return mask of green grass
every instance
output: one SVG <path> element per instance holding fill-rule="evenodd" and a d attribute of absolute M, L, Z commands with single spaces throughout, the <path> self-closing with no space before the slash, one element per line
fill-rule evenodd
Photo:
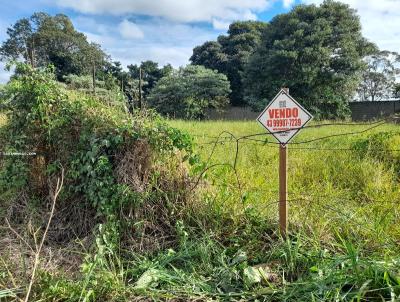
<path fill-rule="evenodd" d="M 104 254 L 87 251 L 79 278 L 42 271 L 34 289 L 34 301 L 133 301 L 145 297 L 152 301 L 169 301 L 176 298 L 186 301 L 196 300 L 205 301 L 396 301 L 400 296 L 400 227 L 400 197 L 399 174 L 400 152 L 390 151 L 400 149 L 400 135 L 385 135 L 381 133 L 399 133 L 399 126 L 386 124 L 365 133 L 336 137 L 307 144 L 289 146 L 289 168 L 288 172 L 290 236 L 284 241 L 277 235 L 278 163 L 278 149 L 276 145 L 247 141 L 240 142 L 235 171 L 231 166 L 235 163 L 236 143 L 223 137 L 222 144 L 216 144 L 213 152 L 215 138 L 223 131 L 229 131 L 237 137 L 265 131 L 255 122 L 216 122 L 168 121 L 171 125 L 193 135 L 195 150 L 202 159 L 189 171 L 196 180 L 201 175 L 199 188 L 205 212 L 193 212 L 191 219 L 176 222 L 179 245 L 155 254 L 130 253 L 128 258 L 116 250 L 105 252 L 106 247 L 98 247 Z M 366 125 L 330 126 L 303 130 L 293 141 L 299 142 L 335 134 L 361 131 L 371 126 Z M 0 268 L 0 297 L 15 297 L 15 291 L 7 289 L 7 272 Z M 264 274 L 254 285 L 244 273 L 257 264 L 263 267 Z M 348 150 L 318 150 L 312 149 L 352 149 Z M 269 143 L 275 141 L 268 136 Z M 202 173 L 209 166 L 214 167 Z"/>
<path fill-rule="evenodd" d="M 335 125 L 305 129 L 293 142 L 312 141 L 306 144 L 290 144 L 289 149 L 289 233 L 285 240 L 278 233 L 278 148 L 270 136 L 252 136 L 262 141 L 232 139 L 265 132 L 256 122 L 205 122 L 169 121 L 170 124 L 192 134 L 195 154 L 190 153 L 190 137 L 170 128 L 147 111 L 132 118 L 121 107 L 69 90 L 67 99 L 47 72 L 24 66 L 25 74 L 8 85 L 16 103 L 9 126 L 4 116 L 0 120 L 0 144 L 6 149 L 43 149 L 45 154 L 35 158 L 0 157 L 0 219 L 6 223 L 0 230 L 0 301 L 21 301 L 27 291 L 37 244 L 43 237 L 43 226 L 47 223 L 50 198 L 42 185 L 46 170 L 51 184 L 59 163 L 65 168 L 65 186 L 56 202 L 56 214 L 50 226 L 29 301 L 310 301 L 399 301 L 400 297 L 400 205 L 400 134 L 396 125 L 387 124 L 365 131 L 370 125 Z M 354 135 L 335 136 L 321 141 L 319 137 L 350 133 Z M 144 190 L 132 183 L 143 178 Z M 219 142 L 214 138 L 222 133 Z"/>
<path fill-rule="evenodd" d="M 399 132 L 399 126 L 392 124 L 386 124 L 364 133 L 336 137 L 310 143 L 298 145 L 293 144 L 288 147 L 289 166 L 288 171 L 289 210 L 290 230 L 294 232 L 301 230 L 317 240 L 321 240 L 332 245 L 337 231 L 347 238 L 356 241 L 367 250 L 385 254 L 396 254 L 400 237 L 400 229 L 398 225 L 400 218 L 400 193 L 397 166 L 393 164 L 400 156 L 400 152 L 391 152 L 392 157 L 382 161 L 367 152 L 357 151 L 356 147 L 364 141 L 383 132 Z M 217 200 L 223 201 L 223 207 L 238 213 L 251 209 L 272 221 L 277 221 L 278 179 L 278 146 L 248 141 L 240 141 L 236 167 L 236 171 L 226 166 L 217 166 L 207 172 L 207 180 L 218 188 L 215 192 Z M 229 131 L 237 137 L 263 132 L 263 128 L 254 121 L 242 122 L 220 121 L 202 122 L 170 121 L 171 125 L 191 133 L 197 145 L 197 150 L 204 161 L 208 160 L 215 145 L 215 149 L 209 161 L 209 165 L 224 163 L 235 164 L 236 146 L 235 141 L 214 145 L 214 139 L 207 136 L 217 136 L 223 131 Z M 365 125 L 342 126 L 338 125 L 303 130 L 293 141 L 294 143 L 331 135 L 363 131 L 371 126 Z M 391 149 L 400 149 L 399 134 L 389 141 Z M 318 149 L 355 149 L 353 150 L 313 150 Z M 271 136 L 267 136 L 269 142 L 276 142 Z M 383 149 L 385 145 L 376 147 Z"/>

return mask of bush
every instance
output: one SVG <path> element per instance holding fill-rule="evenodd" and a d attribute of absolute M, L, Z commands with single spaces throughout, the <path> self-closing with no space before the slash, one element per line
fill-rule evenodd
<path fill-rule="evenodd" d="M 148 98 L 150 106 L 156 109 L 160 113 L 174 117 L 191 119 L 194 118 L 203 118 L 206 114 L 205 110 L 208 108 L 215 108 L 220 109 L 226 106 L 229 101 L 228 96 L 231 91 L 229 87 L 229 82 L 225 75 L 219 73 L 201 66 L 190 66 L 182 68 L 178 71 L 160 79 L 156 86 L 152 89 Z"/>
<path fill-rule="evenodd" d="M 31 297 L 31 301 L 135 301 L 152 299 L 159 300 L 242 300 L 311 301 L 396 300 L 400 293 L 399 264 L 396 253 L 398 233 L 395 227 L 398 216 L 397 207 L 371 202 L 364 208 L 355 207 L 345 199 L 337 204 L 341 211 L 326 211 L 324 204 L 329 198 L 320 193 L 345 185 L 338 193 L 349 191 L 358 194 L 367 181 L 361 172 L 373 171 L 347 165 L 348 155 L 344 153 L 334 160 L 323 154 L 307 157 L 311 161 L 300 164 L 306 157 L 292 156 L 292 163 L 301 174 L 290 176 L 306 180 L 296 184 L 300 191 L 310 187 L 322 197 L 313 205 L 308 198 L 292 203 L 292 228 L 297 231 L 284 240 L 278 238 L 272 203 L 250 204 L 252 188 L 242 182 L 244 191 L 235 189 L 237 173 L 232 183 L 226 168 L 208 173 L 208 183 L 222 184 L 216 192 L 201 181 L 204 197 L 200 203 L 192 185 L 201 179 L 192 180 L 187 171 L 185 159 L 199 165 L 192 172 L 204 171 L 205 166 L 192 153 L 192 141 L 187 135 L 169 126 L 153 111 L 136 112 L 131 116 L 119 107 L 107 104 L 95 97 L 64 89 L 55 80 L 50 70 L 34 70 L 22 64 L 19 75 L 6 86 L 0 102 L 9 116 L 0 133 L 6 151 L 36 151 L 37 157 L 2 158 L 0 162 L 0 210 L 15 229 L 3 229 L 4 237 L 0 251 L 0 299 L 17 297 L 23 293 L 34 252 L 18 243 L 35 245 L 48 216 L 48 194 L 53 179 L 62 167 L 66 171 L 64 184 L 41 257 L 42 269 L 38 271 Z M 261 175 L 273 175 L 268 166 L 272 157 L 259 157 L 267 151 L 252 143 L 248 159 Z M 381 150 L 390 134 L 374 135 L 355 145 L 362 157 L 373 141 Z M 214 153 L 228 160 L 227 145 Z M 272 193 L 268 187 L 263 193 L 262 200 L 268 200 Z M 397 191 L 382 197 L 397 200 Z M 306 183 L 308 178 L 320 183 L 313 187 Z M 266 180 L 262 177 L 254 184 L 260 188 Z M 252 181 L 253 172 L 241 176 Z M 352 177 L 356 179 L 354 187 L 348 191 Z M 15 230 L 21 234 L 23 241 L 15 235 Z M 238 172 L 245 162 L 238 162 Z M 391 220 L 387 225 L 380 218 Z M 271 176 L 266 185 L 271 188 Z M 71 260 L 69 253 L 76 255 Z"/>
<path fill-rule="evenodd" d="M 38 155 L 34 157 L 11 157 L 3 160 L 0 175 L 0 194 L 7 192 L 25 192 L 29 202 L 35 199 L 46 200 L 50 188 L 47 180 L 57 175 L 62 167 L 66 172 L 62 197 L 59 201 L 52 234 L 49 234 L 49 242 L 67 242 L 77 235 L 81 238 L 91 234 L 95 225 L 102 224 L 103 239 L 110 244 L 125 238 L 126 245 L 136 248 L 144 248 L 135 242 L 149 242 L 148 249 L 163 247 L 167 243 L 174 242 L 175 230 L 175 221 L 179 219 L 180 211 L 171 213 L 171 203 L 175 203 L 174 207 L 184 206 L 188 198 L 185 185 L 188 180 L 183 159 L 191 156 L 191 140 L 187 135 L 168 126 L 158 115 L 151 111 L 135 112 L 132 116 L 122 110 L 120 106 L 111 106 L 94 97 L 63 89 L 55 80 L 51 70 L 32 70 L 29 66 L 19 65 L 21 73 L 6 86 L 1 101 L 9 120 L 4 130 L 6 140 L 3 147 L 5 151 L 34 152 Z M 42 203 L 38 212 L 43 212 L 47 205 Z M 15 203 L 22 202 L 15 198 Z"/>

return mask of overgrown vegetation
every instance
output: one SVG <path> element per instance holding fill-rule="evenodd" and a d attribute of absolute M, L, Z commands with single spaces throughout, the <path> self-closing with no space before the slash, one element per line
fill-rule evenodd
<path fill-rule="evenodd" d="M 1 217 L 7 221 L 1 230 L 3 243 L 0 252 L 0 297 L 12 301 L 24 297 L 33 265 L 35 246 L 40 239 L 49 216 L 49 194 L 61 169 L 65 171 L 64 183 L 45 242 L 37 276 L 31 294 L 30 301 L 188 301 L 192 300 L 241 301 L 367 301 L 396 300 L 400 294 L 400 263 L 397 252 L 400 235 L 397 226 L 399 218 L 398 154 L 393 150 L 400 149 L 395 125 L 389 125 L 358 136 L 332 139 L 311 145 L 323 150 L 304 151 L 290 146 L 290 237 L 283 241 L 276 231 L 277 150 L 262 144 L 247 143 L 240 146 L 236 172 L 226 164 L 233 163 L 235 144 L 225 137 L 214 147 L 207 136 L 216 136 L 223 130 L 229 130 L 239 136 L 259 131 L 255 123 L 195 122 L 165 121 L 152 112 L 127 114 L 122 107 L 85 94 L 65 89 L 56 82 L 49 71 L 34 71 L 28 66 L 20 66 L 19 76 L 8 84 L 2 94 L 3 113 L 8 114 L 0 129 L 2 145 L 7 152 L 38 152 L 36 157 L 7 156 L 1 159 L 0 179 Z M 298 140 L 315 138 L 335 130 L 343 133 L 360 126 L 304 130 Z M 196 136 L 195 142 L 186 134 L 177 127 Z M 347 151 L 325 151 L 339 146 Z"/>
<path fill-rule="evenodd" d="M 366 124 L 332 125 L 304 129 L 289 147 L 289 180 L 290 230 L 284 240 L 277 231 L 278 193 L 278 151 L 271 138 L 258 135 L 252 140 L 234 138 L 262 132 L 255 122 L 198 122 L 163 119 L 159 114 L 186 119 L 204 119 L 209 108 L 222 109 L 226 104 L 245 105 L 244 92 L 246 87 L 247 103 L 256 108 L 272 97 L 281 86 L 289 86 L 292 94 L 320 118 L 346 118 L 347 104 L 357 90 L 366 99 L 388 97 L 387 90 L 395 87 L 397 53 L 380 52 L 361 35 L 359 19 L 355 12 L 342 3 L 327 0 L 320 6 L 302 5 L 274 18 L 269 24 L 251 21 L 232 23 L 227 35 L 195 48 L 189 66 L 175 70 L 168 64 L 161 68 L 152 60 L 130 66 L 124 72 L 119 62 L 113 62 L 97 45 L 89 43 L 84 35 L 76 31 L 67 16 L 37 13 L 17 21 L 7 32 L 9 37 L 0 48 L 1 59 L 24 59 L 27 64 L 18 64 L 9 83 L 0 87 L 0 216 L 2 222 L 0 252 L 0 301 L 341 301 L 400 301 L 400 136 L 397 125 L 375 123 L 373 129 Z M 158 110 L 136 110 L 140 103 Z M 346 135 L 318 140 L 333 133 Z"/>
<path fill-rule="evenodd" d="M 217 188 L 208 198 L 218 204 L 218 213 L 230 213 L 237 228 L 227 241 L 245 251 L 251 265 L 267 266 L 267 276 L 274 277 L 278 276 L 282 283 L 268 283 L 260 300 L 281 301 L 364 301 L 397 300 L 399 293 L 399 257 L 398 253 L 400 234 L 397 227 L 400 218 L 399 205 L 400 196 L 398 170 L 400 144 L 397 125 L 387 124 L 361 134 L 348 135 L 301 145 L 289 145 L 289 216 L 292 234 L 287 242 L 281 242 L 275 236 L 278 207 L 278 148 L 274 145 L 242 140 L 239 146 L 235 171 L 225 164 L 233 165 L 236 157 L 236 143 L 228 133 L 222 135 L 218 143 L 214 144 L 218 136 L 226 130 L 238 137 L 263 131 L 255 122 L 191 122 L 171 121 L 171 125 L 194 134 L 198 143 L 196 149 L 204 160 L 210 159 L 209 164 L 216 167 L 206 172 L 206 179 Z M 371 126 L 367 125 L 331 126 L 303 130 L 294 143 L 331 135 L 363 131 Z M 239 227 L 242 216 L 246 217 L 248 229 Z"/>
<path fill-rule="evenodd" d="M 181 209 L 189 209 L 193 199 L 189 199 L 187 185 L 189 181 L 184 162 L 191 153 L 191 144 L 188 136 L 168 126 L 153 112 L 136 113 L 132 116 L 122 110 L 122 106 L 108 105 L 93 97 L 65 90 L 52 78 L 49 70 L 35 71 L 25 65 L 18 65 L 19 75 L 7 85 L 2 93 L 2 107 L 7 114 L 8 121 L 2 130 L 2 151 L 6 153 L 19 152 L 34 152 L 38 156 L 8 156 L 1 161 L 0 188 L 3 209 L 10 224 L 30 242 L 39 235 L 47 218 L 46 212 L 48 201 L 47 197 L 52 185 L 51 181 L 62 169 L 66 171 L 63 190 L 47 240 L 48 248 L 67 245 L 77 240 L 86 240 L 89 248 L 94 242 L 99 246 L 90 262 L 107 257 L 109 251 L 113 253 L 124 249 L 125 253 L 158 251 L 175 244 L 178 239 L 176 225 L 184 214 Z M 34 238 L 28 238 L 32 229 L 34 234 Z M 24 261 L 24 255 L 15 261 Z M 96 233 L 96 240 L 89 239 Z M 22 285 L 24 278 L 19 279 Z"/>

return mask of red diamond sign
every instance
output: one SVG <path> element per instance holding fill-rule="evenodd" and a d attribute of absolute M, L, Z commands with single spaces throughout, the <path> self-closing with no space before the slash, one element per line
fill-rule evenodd
<path fill-rule="evenodd" d="M 257 119 L 281 144 L 286 144 L 314 117 L 305 109 L 283 89 L 275 97 L 259 116 Z"/>

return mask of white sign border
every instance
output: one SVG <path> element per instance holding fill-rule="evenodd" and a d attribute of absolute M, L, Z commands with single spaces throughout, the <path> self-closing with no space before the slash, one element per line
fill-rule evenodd
<path fill-rule="evenodd" d="M 313 116 L 300 104 L 283 89 L 281 89 L 278 93 L 273 99 L 267 106 L 259 115 L 257 118 L 257 121 L 270 133 L 278 140 L 280 144 L 285 145 L 289 143 L 298 133 L 298 132 L 306 126 L 313 118 Z M 292 136 L 286 143 L 282 143 L 279 139 L 275 134 L 277 132 L 273 132 L 268 129 L 260 120 L 261 117 L 276 100 L 281 94 L 285 94 L 288 97 L 307 114 L 310 118 L 307 122 L 303 123 L 305 124 L 295 130 L 296 131 Z M 292 130 L 287 130 L 289 131 L 293 131 L 294 129 Z"/>

